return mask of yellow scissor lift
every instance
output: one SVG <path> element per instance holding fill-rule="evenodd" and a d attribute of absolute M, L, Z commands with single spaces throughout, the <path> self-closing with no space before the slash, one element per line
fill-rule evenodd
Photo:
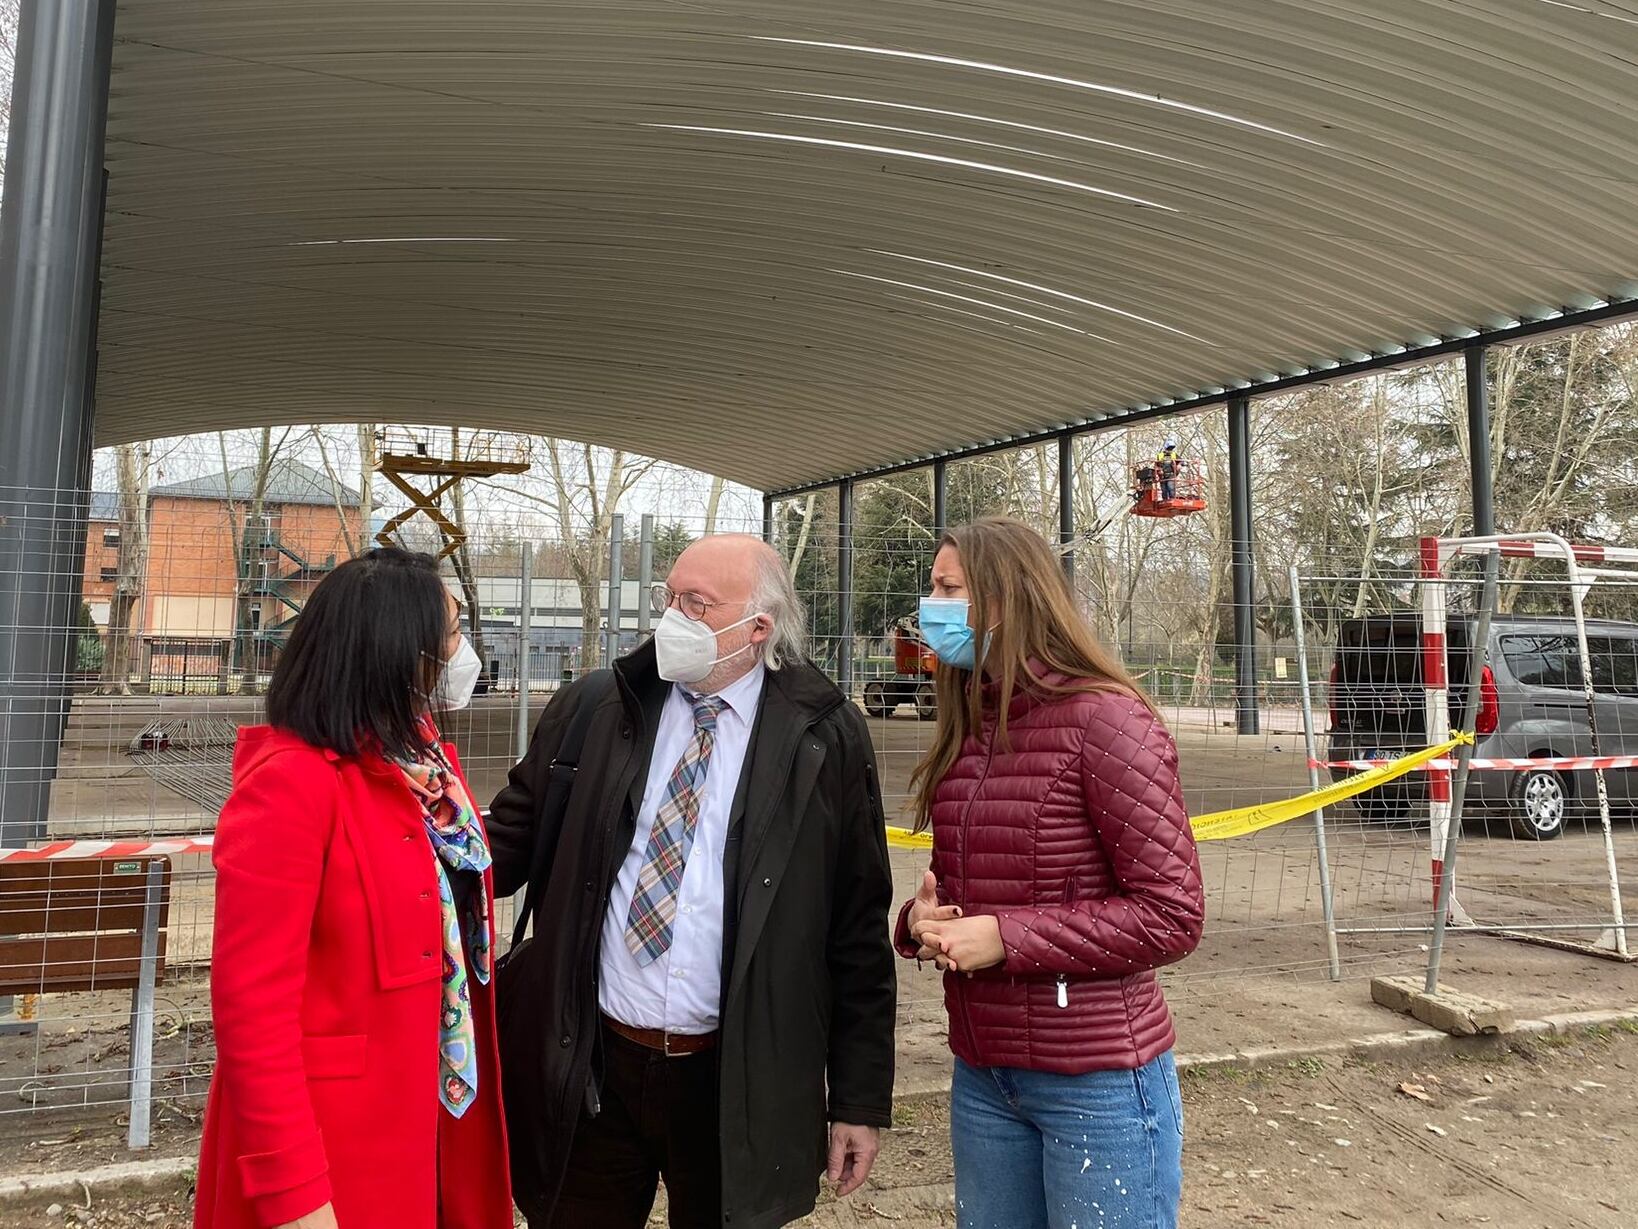
<path fill-rule="evenodd" d="M 395 530 L 418 513 L 423 513 L 439 528 L 443 542 L 438 558 L 450 557 L 465 542 L 466 532 L 441 509 L 440 500 L 464 479 L 523 473 L 530 468 L 523 442 L 494 432 L 480 433 L 460 442 L 460 456 L 443 456 L 431 441 L 432 433 L 416 433 L 404 428 L 390 428 L 377 433 L 379 472 L 410 501 L 410 506 L 392 517 L 375 536 L 381 545 L 394 545 Z M 411 478 L 432 479 L 433 486 L 423 491 Z M 456 451 L 452 440 L 448 451 Z"/>

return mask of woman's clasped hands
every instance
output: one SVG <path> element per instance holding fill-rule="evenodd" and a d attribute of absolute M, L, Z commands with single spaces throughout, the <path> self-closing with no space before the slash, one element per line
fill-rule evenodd
<path fill-rule="evenodd" d="M 970 974 L 1005 962 L 1005 950 L 996 918 L 988 915 L 964 917 L 959 906 L 940 904 L 937 897 L 937 880 L 931 870 L 924 873 L 922 884 L 911 906 L 908 918 L 910 937 L 919 944 L 917 959 L 932 960 L 940 970 Z"/>

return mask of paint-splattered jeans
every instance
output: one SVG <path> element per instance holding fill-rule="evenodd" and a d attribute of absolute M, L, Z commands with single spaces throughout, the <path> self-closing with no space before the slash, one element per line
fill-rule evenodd
<path fill-rule="evenodd" d="M 951 1130 L 959 1229 L 1176 1229 L 1181 1191 L 1182 1105 L 1173 1055 L 1169 1051 L 1137 1070 L 1111 1070 L 1071 1076 L 1009 1068 L 975 1068 L 957 1059 L 952 1088 Z"/>

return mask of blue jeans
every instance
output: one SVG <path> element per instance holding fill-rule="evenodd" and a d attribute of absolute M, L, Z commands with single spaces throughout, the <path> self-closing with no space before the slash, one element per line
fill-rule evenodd
<path fill-rule="evenodd" d="M 1174 1060 L 1169 1051 L 1137 1070 L 1110 1070 L 1070 1076 L 1008 1068 L 976 1068 L 957 1059 L 951 1094 L 951 1130 L 959 1229 L 1174 1229 L 1178 1219 L 1182 1177 L 1182 1107 Z"/>

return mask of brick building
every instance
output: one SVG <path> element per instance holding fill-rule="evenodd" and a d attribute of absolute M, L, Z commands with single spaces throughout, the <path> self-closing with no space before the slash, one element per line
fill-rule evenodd
<path fill-rule="evenodd" d="M 120 539 L 119 494 L 107 492 L 94 492 L 90 500 L 82 593 L 82 597 L 89 605 L 93 621 L 99 629 L 106 629 L 118 570 Z"/>
<path fill-rule="evenodd" d="M 362 541 L 368 517 L 357 492 L 299 461 L 281 460 L 270 466 L 259 505 L 255 501 L 256 469 L 248 467 L 154 487 L 148 501 L 148 548 L 141 600 L 131 622 L 143 655 L 140 674 L 150 678 L 209 676 L 229 669 L 237 634 L 240 652 L 254 651 L 260 668 L 314 584 Z M 119 570 L 121 530 L 117 495 L 99 493 L 93 497 L 88 531 L 83 594 L 99 627 L 106 627 Z"/>

